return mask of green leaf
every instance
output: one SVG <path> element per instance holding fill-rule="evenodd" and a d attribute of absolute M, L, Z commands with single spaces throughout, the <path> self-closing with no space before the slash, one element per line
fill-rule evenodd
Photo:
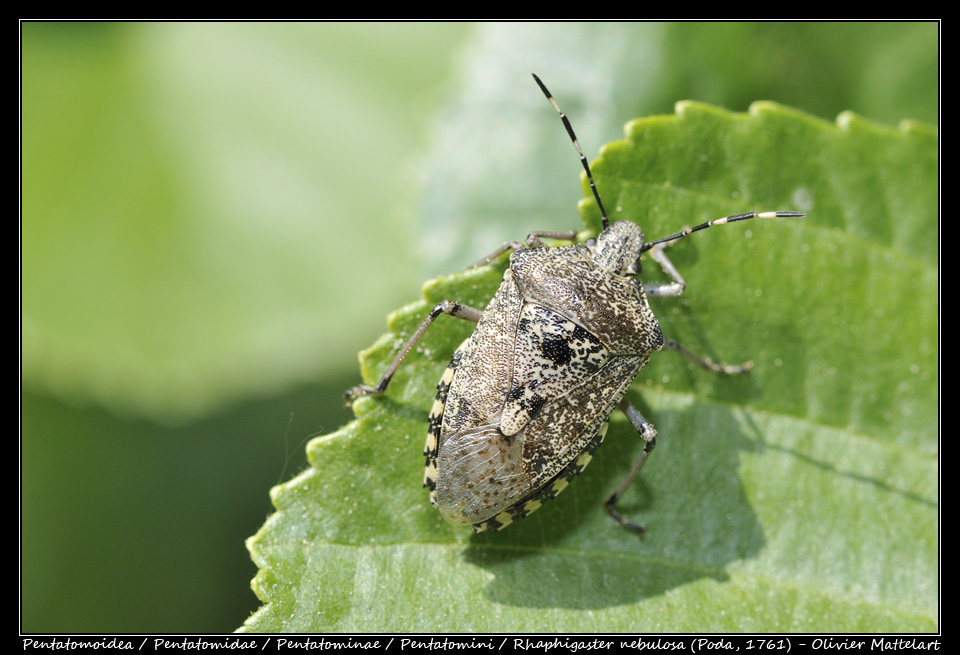
<path fill-rule="evenodd" d="M 427 413 L 448 357 L 473 326 L 441 316 L 397 373 L 385 397 L 356 402 L 357 421 L 308 445 L 309 469 L 271 492 L 277 511 L 247 544 L 260 570 L 252 586 L 265 605 L 241 629 L 249 631 L 614 631 L 756 631 L 905 632 L 938 630 L 937 253 L 937 133 L 909 122 L 894 130 L 844 113 L 835 125 L 770 103 L 755 103 L 746 115 L 683 102 L 675 115 L 642 119 L 627 125 L 626 139 L 606 146 L 594 164 L 597 183 L 614 220 L 637 220 L 651 239 L 712 218 L 752 210 L 803 210 L 806 219 L 760 220 L 708 230 L 673 246 L 669 255 L 688 283 L 682 298 L 654 300 L 664 334 L 715 360 L 756 362 L 749 376 L 717 377 L 671 353 L 656 355 L 628 394 L 659 431 L 658 446 L 642 475 L 620 502 L 621 510 L 649 526 L 645 541 L 612 524 L 601 502 L 622 480 L 643 446 L 619 412 L 591 465 L 558 499 L 501 532 L 477 534 L 443 523 L 420 487 Z M 497 267 L 440 277 L 424 285 L 424 300 L 391 314 L 388 333 L 362 355 L 363 379 L 372 384 L 433 304 L 447 298 L 482 307 L 497 288 L 504 261 Z M 596 231 L 599 213 L 589 195 L 580 206 L 587 226 Z M 644 281 L 666 279 L 651 260 L 644 260 Z"/>

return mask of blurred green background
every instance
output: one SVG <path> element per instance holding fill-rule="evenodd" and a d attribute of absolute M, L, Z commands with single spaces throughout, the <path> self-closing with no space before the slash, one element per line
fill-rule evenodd
<path fill-rule="evenodd" d="M 561 128 L 529 76 L 537 71 L 570 115 L 588 156 L 621 135 L 624 122 L 644 114 L 671 113 L 676 100 L 693 99 L 743 111 L 756 99 L 776 100 L 832 121 L 844 109 L 893 126 L 905 117 L 938 124 L 939 26 L 933 23 L 432 24 L 270 23 L 22 23 L 21 628 L 25 631 L 231 631 L 260 605 L 248 586 L 255 570 L 243 544 L 271 512 L 268 489 L 305 467 L 304 442 L 350 420 L 341 393 L 360 379 L 355 354 L 382 333 L 387 312 L 417 298 L 420 284 L 430 275 L 458 270 L 507 239 L 522 238 L 530 229 L 576 228 L 579 162 Z"/>

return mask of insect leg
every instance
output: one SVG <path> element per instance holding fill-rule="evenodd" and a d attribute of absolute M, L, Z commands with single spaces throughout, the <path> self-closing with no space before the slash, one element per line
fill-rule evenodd
<path fill-rule="evenodd" d="M 524 242 L 513 241 L 506 243 L 487 256 L 472 264 L 469 268 L 477 268 L 488 264 L 504 253 L 510 250 L 514 250 L 526 247 L 543 247 L 541 238 L 575 241 L 578 235 L 578 231 L 535 231 L 530 233 Z"/>
<path fill-rule="evenodd" d="M 346 403 L 349 407 L 356 398 L 364 396 L 379 396 L 384 393 L 394 374 L 408 354 L 413 349 L 436 318 L 441 314 L 446 314 L 476 323 L 482 315 L 482 311 L 460 303 L 445 300 L 434 307 L 426 318 L 418 327 L 404 345 L 397 356 L 387 369 L 376 386 L 359 385 L 347 391 L 345 395 Z"/>
<path fill-rule="evenodd" d="M 644 448 L 628 475 L 621 483 L 613 494 L 606 499 L 604 506 L 613 519 L 620 525 L 631 530 L 642 538 L 645 531 L 645 527 L 634 523 L 626 519 L 616 510 L 615 505 L 639 473 L 656 444 L 656 431 L 653 427 L 631 403 L 624 399 L 618 404 L 620 408 L 645 442 Z"/>
<path fill-rule="evenodd" d="M 650 297 L 675 297 L 681 295 L 685 288 L 686 283 L 682 276 L 666 255 L 664 249 L 675 242 L 664 242 L 656 245 L 651 249 L 650 255 L 660 266 L 674 281 L 666 284 L 644 284 L 644 291 Z"/>
<path fill-rule="evenodd" d="M 664 248 L 675 242 L 666 241 L 657 244 L 649 250 L 651 256 L 674 281 L 666 284 L 644 285 L 644 289 L 647 295 L 653 297 L 675 297 L 680 295 L 685 288 L 685 281 L 679 272 L 666 255 Z M 721 374 L 741 374 L 750 371 L 753 366 L 753 361 L 748 361 L 738 366 L 733 366 L 722 363 L 718 364 L 707 358 L 702 358 L 672 339 L 665 339 L 662 348 L 678 352 L 692 361 L 700 367 Z"/>
<path fill-rule="evenodd" d="M 665 338 L 663 348 L 678 352 L 692 361 L 700 367 L 706 370 L 721 374 L 741 374 L 749 372 L 753 367 L 753 361 L 748 361 L 738 366 L 733 366 L 722 363 L 717 364 L 708 358 L 702 358 L 684 347 L 673 339 Z"/>

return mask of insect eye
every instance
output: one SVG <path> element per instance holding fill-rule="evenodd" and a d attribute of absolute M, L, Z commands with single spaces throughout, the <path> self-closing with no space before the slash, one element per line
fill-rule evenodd
<path fill-rule="evenodd" d="M 628 267 L 627 266 L 626 272 L 628 275 L 637 276 L 641 274 L 642 268 L 639 258 L 637 260 Z"/>

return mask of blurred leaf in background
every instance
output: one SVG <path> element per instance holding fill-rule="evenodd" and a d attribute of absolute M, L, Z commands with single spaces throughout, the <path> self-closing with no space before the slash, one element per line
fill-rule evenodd
<path fill-rule="evenodd" d="M 357 379 L 355 352 L 376 338 L 387 312 L 412 299 L 426 275 L 454 271 L 500 243 L 534 229 L 567 229 L 576 224 L 578 162 L 528 76 L 535 70 L 562 99 L 588 154 L 622 135 L 622 125 L 635 116 L 672 112 L 674 101 L 688 98 L 742 110 L 759 98 L 778 101 L 832 120 L 844 109 L 892 125 L 907 117 L 937 124 L 938 25 L 931 23 L 488 24 L 26 23 L 22 24 L 22 629 L 27 630 L 229 630 L 259 604 L 246 587 L 253 571 L 241 544 L 270 511 L 265 491 L 300 468 L 303 439 L 346 422 L 339 395 Z"/>
<path fill-rule="evenodd" d="M 382 331 L 384 312 L 420 283 L 406 244 L 409 224 L 402 218 L 413 156 L 424 135 L 467 25 L 186 23 L 23 23 L 23 87 L 22 348 L 23 410 L 23 628 L 27 630 L 231 630 L 257 603 L 248 586 L 254 571 L 242 544 L 269 511 L 268 489 L 303 466 L 303 440 L 346 421 L 341 391 L 355 379 L 356 351 Z M 358 252 L 382 254 L 376 270 L 357 271 Z"/>
<path fill-rule="evenodd" d="M 450 67 L 435 52 L 452 47 L 465 28 L 441 30 L 420 25 L 158 24 L 45 23 L 24 25 L 24 218 L 23 222 L 24 374 L 27 381 L 64 397 L 96 401 L 119 411 L 164 419 L 201 415 L 234 399 L 269 393 L 316 377 L 318 371 L 343 366 L 359 335 L 373 338 L 383 317 L 369 308 L 389 301 L 415 283 L 402 221 L 388 221 L 404 188 L 403 171 L 430 115 L 430 94 Z M 375 271 L 380 282 L 356 295 L 355 251 L 393 251 L 391 271 Z"/>

